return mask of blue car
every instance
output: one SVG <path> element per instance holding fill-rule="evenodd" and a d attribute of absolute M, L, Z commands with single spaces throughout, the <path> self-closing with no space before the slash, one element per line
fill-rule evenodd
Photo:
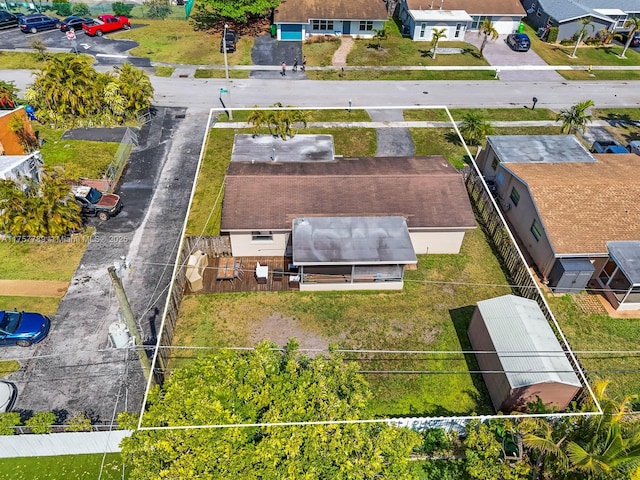
<path fill-rule="evenodd" d="M 54 29 L 58 28 L 60 21 L 58 18 L 48 16 L 41 14 L 29 14 L 31 15 L 26 15 L 20 18 L 18 22 L 20 29 L 23 33 L 37 33 L 38 31 Z"/>
<path fill-rule="evenodd" d="M 19 346 L 26 347 L 39 342 L 45 339 L 50 329 L 50 319 L 42 314 L 30 312 L 6 311 L 0 310 L 0 346 L 11 346 L 15 345 Z"/>

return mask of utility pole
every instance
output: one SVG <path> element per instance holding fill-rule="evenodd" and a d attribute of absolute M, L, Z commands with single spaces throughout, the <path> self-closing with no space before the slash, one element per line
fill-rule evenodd
<path fill-rule="evenodd" d="M 109 266 L 108 271 L 112 281 L 117 299 L 121 309 L 126 324 L 129 331 L 133 336 L 135 341 L 135 349 L 138 355 L 145 377 L 148 381 L 151 374 L 151 365 L 149 359 L 146 354 L 138 328 L 128 300 L 121 281 L 114 266 Z"/>
<path fill-rule="evenodd" d="M 225 74 L 228 99 L 228 114 L 229 120 L 233 120 L 233 116 L 230 105 L 230 91 L 229 74 L 227 53 L 227 49 L 226 40 L 227 34 L 228 24 L 224 23 L 223 40 L 223 52 L 224 58 Z"/>

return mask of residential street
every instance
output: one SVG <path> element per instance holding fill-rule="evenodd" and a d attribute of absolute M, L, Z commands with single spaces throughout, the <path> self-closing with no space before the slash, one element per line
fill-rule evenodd
<path fill-rule="evenodd" d="M 598 108 L 613 107 L 636 107 L 640 105 L 640 90 L 637 81 L 583 82 L 512 82 L 490 81 L 294 81 L 286 82 L 286 88 L 281 88 L 283 79 L 243 79 L 231 81 L 230 102 L 225 94 L 224 102 L 231 107 L 269 106 L 276 102 L 281 102 L 286 105 L 307 106 L 333 106 L 346 108 L 350 99 L 354 108 L 385 106 L 428 105 L 446 105 L 450 107 L 508 107 L 531 106 L 532 97 L 538 97 L 538 107 L 556 110 L 570 106 L 584 99 L 592 99 Z M 227 87 L 224 79 L 203 79 L 150 76 L 155 92 L 155 105 L 204 108 L 211 107 L 220 108 L 219 89 Z M 22 91 L 32 81 L 30 70 L 5 70 L 0 77 L 4 80 L 13 80 Z"/>

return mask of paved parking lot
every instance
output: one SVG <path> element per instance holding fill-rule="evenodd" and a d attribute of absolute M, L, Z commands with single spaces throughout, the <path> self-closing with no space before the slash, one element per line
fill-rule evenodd
<path fill-rule="evenodd" d="M 137 46 L 136 42 L 128 40 L 112 39 L 107 35 L 100 37 L 89 37 L 80 31 L 76 32 L 75 47 L 65 34 L 58 29 L 39 32 L 34 34 L 21 32 L 18 28 L 0 30 L 0 47 L 4 49 L 31 49 L 31 45 L 34 40 L 41 40 L 50 51 L 59 52 L 74 52 L 77 47 L 78 53 L 85 53 L 95 57 L 98 64 L 108 65 L 121 63 L 126 60 L 137 66 L 150 66 L 150 60 L 129 56 L 127 52 Z M 131 28 L 140 28 L 142 24 L 133 24 Z"/>

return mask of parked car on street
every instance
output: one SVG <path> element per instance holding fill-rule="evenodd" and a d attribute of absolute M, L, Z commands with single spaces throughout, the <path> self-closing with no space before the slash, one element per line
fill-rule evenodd
<path fill-rule="evenodd" d="M 19 20 L 19 16 L 5 11 L 0 11 L 0 28 L 6 28 L 17 27 Z"/>
<path fill-rule="evenodd" d="M 19 27 L 23 33 L 36 33 L 43 30 L 49 30 L 57 28 L 60 22 L 60 19 L 41 14 L 29 14 L 19 18 Z"/>
<path fill-rule="evenodd" d="M 115 194 L 101 192 L 93 187 L 83 186 L 73 186 L 72 191 L 76 200 L 80 205 L 82 210 L 82 214 L 86 216 L 95 216 L 104 221 L 111 217 L 116 216 L 122 209 L 123 205 L 119 196 Z"/>
<path fill-rule="evenodd" d="M 531 45 L 528 35 L 520 33 L 512 33 L 507 36 L 506 43 L 512 50 L 525 52 L 529 50 Z"/>
<path fill-rule="evenodd" d="M 237 33 L 233 31 L 227 30 L 225 39 L 226 43 L 226 47 L 227 53 L 232 53 L 236 51 L 236 46 L 238 37 Z M 223 39 L 221 37 L 220 49 L 220 53 L 224 53 Z"/>
<path fill-rule="evenodd" d="M 5 381 L 0 381 L 0 413 L 8 412 L 14 407 L 15 401 L 17 397 L 17 388 L 13 383 Z"/>
<path fill-rule="evenodd" d="M 0 346 L 11 346 L 15 345 L 25 347 L 27 347 L 45 339 L 50 329 L 50 322 L 49 318 L 42 314 L 30 312 L 8 311 L 0 311 Z"/>
<path fill-rule="evenodd" d="M 631 153 L 636 153 L 634 154 L 640 155 L 640 140 L 634 140 L 629 142 L 627 146 L 627 150 Z"/>
<path fill-rule="evenodd" d="M 106 14 L 100 16 L 90 24 L 83 24 L 82 28 L 87 35 L 92 36 L 101 36 L 106 33 L 123 29 L 128 30 L 130 27 L 130 22 L 128 18 L 124 16 L 115 16 Z"/>
<path fill-rule="evenodd" d="M 82 24 L 90 24 L 95 21 L 91 18 L 85 18 L 74 16 L 70 16 L 63 19 L 60 23 L 60 29 L 62 32 L 73 31 L 78 31 L 82 30 Z"/>

